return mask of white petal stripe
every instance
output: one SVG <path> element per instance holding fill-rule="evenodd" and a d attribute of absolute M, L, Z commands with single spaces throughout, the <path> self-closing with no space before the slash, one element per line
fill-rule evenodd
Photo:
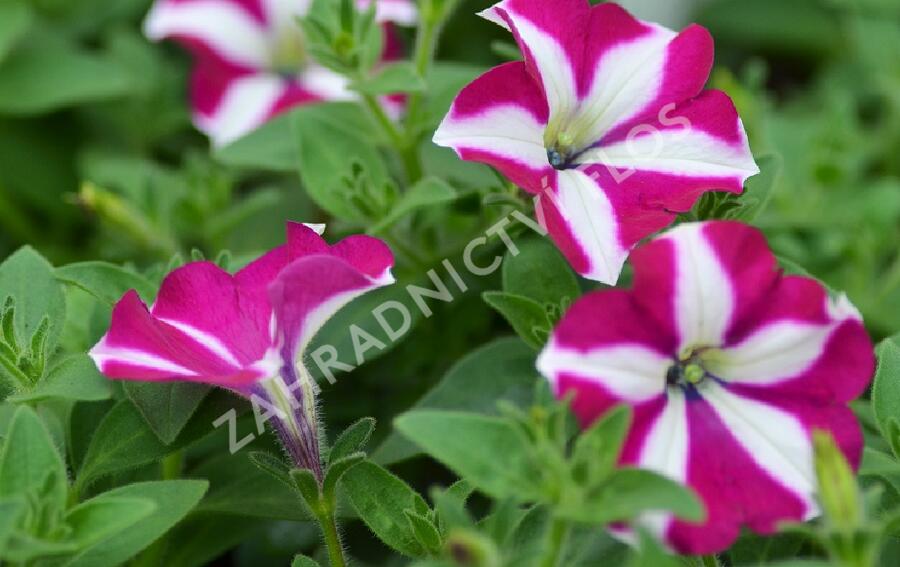
<path fill-rule="evenodd" d="M 656 420 L 648 434 L 641 451 L 638 464 L 642 467 L 658 473 L 676 482 L 684 483 L 687 478 L 687 471 L 689 444 L 687 416 L 687 402 L 683 393 L 674 389 L 669 391 L 667 404 Z M 662 537 L 673 519 L 672 514 L 658 513 L 650 513 L 641 517 L 639 521 L 658 537 Z"/>
<path fill-rule="evenodd" d="M 508 27 L 506 22 L 500 15 L 498 10 L 504 10 L 512 20 L 516 31 L 524 44 L 528 47 L 537 67 L 546 95 L 552 122 L 570 115 L 578 105 L 577 86 L 572 65 L 578 62 L 572 62 L 564 49 L 553 36 L 549 35 L 538 28 L 528 20 L 509 8 L 505 2 L 483 12 L 481 16 L 504 27 Z"/>
<path fill-rule="evenodd" d="M 718 260 L 716 254 L 702 233 L 703 223 L 681 224 L 664 236 L 674 244 L 676 257 L 676 277 L 675 310 L 680 339 L 679 349 L 702 346 L 716 346 L 724 344 L 725 334 L 730 324 L 734 307 L 733 290 L 729 277 Z"/>
<path fill-rule="evenodd" d="M 701 389 L 701 395 L 715 410 L 721 420 L 753 460 L 775 480 L 806 502 L 808 514 L 814 512 L 815 506 L 813 499 L 816 483 L 814 470 L 812 446 L 805 428 L 791 415 L 769 405 L 733 394 L 715 382 L 707 381 Z"/>
<path fill-rule="evenodd" d="M 234 81 L 225 94 L 222 101 L 212 116 L 195 115 L 194 119 L 197 127 L 209 135 L 214 145 L 220 147 L 232 142 L 249 133 L 266 121 L 279 98 L 286 88 L 283 80 L 278 76 L 260 75 Z"/>
<path fill-rule="evenodd" d="M 625 345 L 600 348 L 582 352 L 560 346 L 556 341 L 552 341 L 548 347 L 542 352 L 537 362 L 538 369 L 552 384 L 556 384 L 562 374 L 573 374 L 585 380 L 598 383 L 612 394 L 629 402 L 638 403 L 654 398 L 665 392 L 665 375 L 672 360 L 655 351 L 639 345 Z"/>
<path fill-rule="evenodd" d="M 514 105 L 492 106 L 476 116 L 457 117 L 451 111 L 434 134 L 434 141 L 437 145 L 452 147 L 456 149 L 464 148 L 485 151 L 519 163 L 526 167 L 537 170 L 549 168 L 547 153 L 543 145 L 543 133 L 545 125 L 525 109 Z"/>
<path fill-rule="evenodd" d="M 584 277 L 612 285 L 616 283 L 628 253 L 627 249 L 621 245 L 618 235 L 618 222 L 612 204 L 598 183 L 581 170 L 565 170 L 558 173 L 558 194 L 554 195 L 556 204 L 575 238 L 590 261 L 590 268 Z"/>
<path fill-rule="evenodd" d="M 818 360 L 835 328 L 835 324 L 823 325 L 815 325 L 796 322 L 782 321 L 763 327 L 734 347 L 709 352 L 709 357 L 704 356 L 704 364 L 707 370 L 719 378 L 728 382 L 762 385 L 770 385 L 797 377 L 807 370 Z"/>
<path fill-rule="evenodd" d="M 657 98 L 663 80 L 669 42 L 676 36 L 674 32 L 660 26 L 653 26 L 653 30 L 648 34 L 608 50 L 597 63 L 590 91 L 586 97 L 584 106 L 578 110 L 578 117 L 573 122 L 578 131 L 574 136 L 576 147 L 587 147 L 601 138 L 616 126 L 634 118 Z"/>
<path fill-rule="evenodd" d="M 113 362 L 183 376 L 193 376 L 197 374 L 193 371 L 170 361 L 146 352 L 133 349 L 112 347 L 106 346 L 102 340 L 88 353 L 102 372 L 108 363 Z"/>
<path fill-rule="evenodd" d="M 159 318 L 158 319 L 174 327 L 217 356 L 224 362 L 238 368 L 242 366 L 241 364 L 227 346 L 214 336 L 190 325 L 173 319 Z"/>
<path fill-rule="evenodd" d="M 579 157 L 579 163 L 598 163 L 624 170 L 649 171 L 685 176 L 738 178 L 743 181 L 760 171 L 754 161 L 746 139 L 740 144 L 730 144 L 697 129 L 687 127 L 667 130 L 642 130 L 624 141 L 590 150 Z"/>
<path fill-rule="evenodd" d="M 177 2 L 157 1 L 146 19 L 144 26 L 146 35 L 152 39 L 161 39 L 177 35 L 199 39 L 217 52 L 220 56 L 234 63 L 255 68 L 262 68 L 268 65 L 270 54 L 270 47 L 266 29 L 248 13 L 235 4 L 220 0 L 198 0 L 190 2 Z"/>

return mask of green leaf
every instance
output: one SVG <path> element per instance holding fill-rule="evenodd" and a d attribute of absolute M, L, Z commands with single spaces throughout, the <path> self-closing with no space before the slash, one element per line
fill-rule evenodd
<path fill-rule="evenodd" d="M 644 512 L 653 511 L 669 511 L 677 517 L 689 521 L 702 521 L 705 516 L 705 507 L 691 490 L 680 484 L 650 471 L 630 468 L 622 468 L 613 472 L 599 488 L 589 491 L 580 500 L 567 502 L 560 506 L 557 513 L 575 521 L 596 524 L 603 524 L 631 519 Z"/>
<path fill-rule="evenodd" d="M 757 164 L 761 172 L 748 180 L 744 191 L 740 199 L 741 205 L 734 219 L 751 224 L 765 210 L 772 198 L 772 194 L 777 182 L 783 166 L 783 161 L 779 155 L 767 155 L 757 159 Z"/>
<path fill-rule="evenodd" d="M 291 172 L 296 168 L 297 152 L 296 141 L 293 131 L 294 112 L 286 112 L 270 120 L 252 132 L 225 146 L 214 150 L 213 156 L 219 162 L 225 165 L 240 168 L 264 169 L 274 171 Z"/>
<path fill-rule="evenodd" d="M 302 555 L 298 555 L 294 557 L 290 567 L 321 567 L 319 563 L 312 559 L 306 556 Z"/>
<path fill-rule="evenodd" d="M 55 279 L 52 266 L 42 256 L 29 246 L 24 246 L 6 259 L 0 266 L 0 306 L 6 297 L 13 297 L 15 301 L 15 316 L 14 327 L 20 345 L 27 345 L 33 335 L 39 327 L 45 315 L 50 318 L 50 326 L 46 346 L 47 352 L 52 352 L 56 345 L 65 319 L 65 299 L 62 287 Z"/>
<path fill-rule="evenodd" d="M 174 441 L 194 414 L 211 389 L 207 385 L 183 382 L 172 382 L 162 383 L 133 381 L 124 383 L 124 390 L 150 428 L 164 444 L 169 445 Z"/>
<path fill-rule="evenodd" d="M 375 76 L 363 81 L 352 84 L 351 88 L 361 93 L 376 96 L 399 93 L 422 92 L 426 87 L 425 81 L 419 76 L 413 63 L 408 60 L 384 65 Z"/>
<path fill-rule="evenodd" d="M 371 436 L 375 428 L 376 422 L 374 418 L 366 417 L 357 421 L 348 427 L 338 436 L 330 450 L 328 456 L 328 460 L 329 466 L 333 462 L 359 451 L 363 450 Z"/>
<path fill-rule="evenodd" d="M 4 557 L 4 552 L 7 540 L 13 533 L 19 522 L 20 516 L 26 511 L 27 507 L 25 501 L 20 499 L 6 499 L 0 501 L 0 557 Z"/>
<path fill-rule="evenodd" d="M 108 99 L 127 94 L 133 86 L 128 72 L 114 60 L 102 54 L 91 52 L 62 38 L 47 34 L 42 34 L 8 54 L 0 67 L 0 113 L 30 115 L 44 113 L 71 105 Z"/>
<path fill-rule="evenodd" d="M 417 402 L 409 411 L 429 408 L 434 409 L 462 410 L 480 413 L 495 414 L 497 410 L 497 402 L 503 400 L 522 405 L 530 403 L 538 376 L 534 366 L 534 350 L 518 339 L 507 338 L 496 340 L 473 352 L 454 365 L 435 387 Z M 374 453 L 373 459 L 382 464 L 393 463 L 416 456 L 421 451 L 400 434 L 393 432 Z"/>
<path fill-rule="evenodd" d="M 66 512 L 65 521 L 72 530 L 71 538 L 81 549 L 96 544 L 121 531 L 130 528 L 139 521 L 156 511 L 156 504 L 151 500 L 143 498 L 125 497 L 106 497 L 102 495 L 78 505 Z"/>
<path fill-rule="evenodd" d="M 590 486 L 603 479 L 612 471 L 617 462 L 629 428 L 631 423 L 631 412 L 627 406 L 620 406 L 609 412 L 578 437 L 575 443 L 572 454 L 572 464 L 578 479 Z"/>
<path fill-rule="evenodd" d="M 101 374 L 92 360 L 85 354 L 76 354 L 62 359 L 56 366 L 52 367 L 44 378 L 30 391 L 21 393 L 11 397 L 10 401 L 15 403 L 34 402 L 54 398 L 81 401 L 98 401 L 108 399 L 112 396 L 112 387 L 110 381 Z"/>
<path fill-rule="evenodd" d="M 148 280 L 142 276 L 117 265 L 104 262 L 91 261 L 71 264 L 60 267 L 55 270 L 56 277 L 67 284 L 75 286 L 87 292 L 108 305 L 112 305 L 119 301 L 126 292 L 132 289 L 136 290 L 142 299 L 147 302 L 151 301 L 156 293 L 155 286 Z"/>
<path fill-rule="evenodd" d="M 534 499 L 539 496 L 539 488 L 535 485 L 541 478 L 541 472 L 535 469 L 530 460 L 529 447 L 524 435 L 505 419 L 458 412 L 420 410 L 398 416 L 394 421 L 396 429 L 422 447 L 425 452 L 445 465 L 478 489 L 495 498 L 515 498 L 519 501 Z"/>
<path fill-rule="evenodd" d="M 669 555 L 660 543 L 650 535 L 643 530 L 639 530 L 639 537 L 640 544 L 639 549 L 628 564 L 629 567 L 683 567 L 684 563 L 677 558 Z"/>
<path fill-rule="evenodd" d="M 497 402 L 503 400 L 526 406 L 531 401 L 538 375 L 535 369 L 535 355 L 533 350 L 517 338 L 501 338 L 469 354 L 448 371 L 439 384 L 417 402 L 411 410 L 430 408 L 435 409 L 462 410 L 490 414 L 496 414 Z M 374 453 L 373 459 L 382 464 L 394 463 L 415 456 L 420 452 L 418 448 L 394 431 Z"/>
<path fill-rule="evenodd" d="M 434 177 L 426 177 L 408 189 L 394 205 L 390 212 L 382 219 L 367 231 L 371 234 L 379 234 L 384 232 L 404 217 L 420 209 L 445 204 L 455 201 L 458 197 L 456 190 L 441 179 Z"/>
<path fill-rule="evenodd" d="M 366 459 L 366 454 L 362 452 L 358 452 L 338 459 L 331 462 L 326 472 L 322 487 L 322 494 L 325 502 L 333 502 L 336 488 L 338 483 L 344 474 L 355 466 L 362 462 Z"/>
<path fill-rule="evenodd" d="M 890 422 L 900 419 L 900 342 L 896 337 L 886 339 L 879 344 L 876 349 L 876 354 L 878 362 L 872 393 L 872 403 L 876 417 L 885 437 L 892 445 L 896 455 L 900 446 L 894 446 L 893 439 L 897 427 L 892 428 Z"/>
<path fill-rule="evenodd" d="M 548 304 L 559 307 L 571 303 L 582 294 L 576 277 L 568 263 L 562 256 L 554 244 L 545 238 L 533 237 L 517 243 L 519 254 L 514 256 L 511 251 L 507 252 L 502 269 L 503 290 L 508 293 L 529 298 L 542 305 Z"/>
<path fill-rule="evenodd" d="M 289 473 L 296 489 L 303 498 L 307 505 L 314 514 L 318 513 L 320 505 L 320 491 L 318 481 L 312 471 L 305 469 L 292 469 Z"/>
<path fill-rule="evenodd" d="M 48 431 L 36 413 L 29 406 L 21 406 L 14 415 L 6 435 L 0 455 L 0 499 L 24 494 L 33 491 L 40 491 L 48 480 L 52 483 L 47 496 L 52 499 L 52 503 L 61 508 L 65 503 L 67 492 L 66 467 Z"/>
<path fill-rule="evenodd" d="M 33 17 L 28 5 L 22 2 L 6 2 L 0 5 L 0 64 L 21 38 L 24 37 L 32 23 Z"/>
<path fill-rule="evenodd" d="M 466 503 L 473 490 L 471 485 L 464 480 L 460 480 L 445 489 L 434 486 L 430 492 L 431 499 L 434 504 L 441 531 L 445 533 L 454 528 L 473 528 L 473 521 L 466 509 Z"/>
<path fill-rule="evenodd" d="M 248 456 L 250 460 L 257 468 L 290 487 L 295 488 L 293 480 L 291 479 L 289 466 L 282 460 L 270 453 L 263 451 L 252 451 Z"/>
<path fill-rule="evenodd" d="M 293 123 L 298 155 L 296 166 L 309 196 L 323 209 L 338 219 L 361 222 L 368 218 L 353 202 L 354 193 L 350 183 L 360 174 L 364 177 L 360 182 L 377 196 L 389 182 L 386 167 L 373 141 L 377 139 L 377 134 L 372 131 L 369 121 L 358 106 L 339 103 L 313 105 L 302 108 L 293 114 Z"/>
<path fill-rule="evenodd" d="M 418 541 L 426 551 L 432 554 L 437 554 L 440 550 L 442 546 L 442 538 L 437 528 L 428 518 L 409 509 L 403 511 L 406 515 L 414 535 Z"/>
<path fill-rule="evenodd" d="M 482 296 L 485 302 L 499 312 L 509 323 L 520 337 L 531 347 L 536 350 L 540 350 L 544 345 L 550 334 L 551 326 L 546 309 L 540 304 L 533 300 L 523 296 L 493 291 L 495 292 L 484 292 Z"/>
<path fill-rule="evenodd" d="M 268 472 L 261 470 L 241 452 L 231 455 L 226 452 L 209 459 L 191 471 L 193 475 L 208 479 L 210 483 L 210 489 L 196 511 L 206 514 L 212 513 L 257 518 L 268 518 L 295 521 L 308 521 L 312 518 L 309 511 L 298 493 L 293 480 L 289 479 L 290 484 L 286 484 L 276 479 Z"/>
<path fill-rule="evenodd" d="M 415 536 L 406 515 L 406 510 L 420 510 L 423 506 L 427 507 L 421 497 L 402 480 L 383 468 L 371 462 L 367 461 L 355 466 L 344 474 L 341 484 L 349 500 L 367 526 L 388 546 L 405 555 L 417 557 L 424 553 L 424 549 Z"/>
<path fill-rule="evenodd" d="M 134 468 L 161 459 L 170 451 L 157 437 L 131 402 L 124 400 L 113 407 L 101 422 L 93 436 L 89 445 L 77 478 L 78 483 L 82 486 L 86 486 L 91 482 L 102 476 Z"/>
<path fill-rule="evenodd" d="M 145 500 L 154 504 L 155 508 L 149 515 L 139 520 L 128 529 L 122 531 L 84 550 L 63 564 L 66 567 L 113 567 L 121 564 L 137 554 L 152 543 L 178 523 L 197 505 L 208 487 L 208 482 L 199 480 L 170 480 L 138 483 L 117 488 L 96 497 L 91 502 L 104 502 L 108 500 L 119 500 L 124 498 Z"/>

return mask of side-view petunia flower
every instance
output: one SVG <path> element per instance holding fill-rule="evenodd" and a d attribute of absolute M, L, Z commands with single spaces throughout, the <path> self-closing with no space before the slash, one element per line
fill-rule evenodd
<path fill-rule="evenodd" d="M 761 534 L 773 533 L 780 522 L 805 520 L 817 515 L 812 431 L 829 431 L 854 468 L 859 466 L 863 442 L 861 430 L 847 403 L 863 393 L 874 372 L 874 350 L 857 311 L 844 296 L 832 298 L 821 284 L 809 278 L 783 275 L 759 230 L 731 221 L 679 225 L 632 254 L 635 272 L 633 289 L 597 291 L 576 302 L 560 322 L 537 364 L 559 397 L 573 396 L 572 409 L 585 427 L 617 404 L 631 405 L 635 415 L 619 462 L 650 469 L 693 488 L 707 507 L 707 519 L 699 524 L 685 523 L 663 514 L 652 514 L 638 520 L 675 549 L 685 554 L 709 554 L 727 549 L 744 525 Z"/>
<path fill-rule="evenodd" d="M 200 382 L 225 388 L 245 397 L 261 400 L 278 417 L 270 420 L 296 465 L 321 475 L 313 380 L 303 362 L 307 345 L 321 326 L 338 310 L 353 299 L 373 289 L 392 283 L 393 254 L 381 240 L 366 236 L 351 236 L 330 247 L 311 226 L 290 223 L 287 228 L 287 242 L 232 275 L 210 262 L 193 262 L 173 271 L 164 279 L 154 304 L 148 309 L 134 290 L 127 293 L 114 307 L 109 330 L 89 353 L 102 373 L 111 379 Z"/>
<path fill-rule="evenodd" d="M 197 128 L 206 133 L 217 146 L 225 145 L 250 132 L 279 113 L 299 105 L 323 101 L 354 100 L 346 79 L 309 58 L 302 31 L 295 19 L 309 12 L 312 0 L 156 0 L 145 22 L 145 34 L 153 40 L 175 39 L 194 53 L 196 63 L 191 80 L 193 119 Z M 413 0 L 358 0 L 359 8 L 367 8 L 376 2 L 376 17 L 381 23 L 415 24 L 417 13 Z M 390 28 L 386 28 L 384 59 L 396 58 L 396 41 Z M 384 102 L 391 113 L 399 113 L 399 103 L 394 99 L 385 97 Z"/>
<path fill-rule="evenodd" d="M 609 285 L 615 283 L 630 249 L 640 240 L 672 223 L 677 213 L 688 210 L 704 191 L 719 190 L 740 193 L 747 178 L 758 173 L 742 123 L 729 97 L 720 91 L 703 90 L 713 62 L 713 41 L 706 29 L 694 24 L 680 33 L 636 19 L 616 4 L 606 3 L 591 7 L 587 0 L 504 0 L 480 15 L 512 31 L 525 60 L 504 64 L 483 75 L 460 92 L 434 138 L 436 144 L 453 148 L 462 159 L 488 163 L 525 190 L 536 195 L 537 211 L 549 233 L 578 273 Z"/>

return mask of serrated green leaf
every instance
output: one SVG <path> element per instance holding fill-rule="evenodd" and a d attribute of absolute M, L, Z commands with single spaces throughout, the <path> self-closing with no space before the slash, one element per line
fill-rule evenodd
<path fill-rule="evenodd" d="M 355 466 L 344 475 L 341 484 L 349 500 L 363 521 L 386 545 L 403 554 L 414 557 L 421 556 L 425 551 L 413 532 L 405 512 L 407 510 L 416 510 L 424 504 L 421 497 L 402 480 L 383 468 L 368 461 Z"/>
<path fill-rule="evenodd" d="M 539 498 L 540 490 L 536 483 L 541 479 L 541 474 L 530 461 L 529 448 L 525 438 L 508 420 L 459 412 L 420 410 L 398 416 L 394 421 L 396 429 L 420 446 L 425 452 L 445 465 L 478 489 L 496 498 L 516 498 L 519 502 Z"/>
<path fill-rule="evenodd" d="M 482 296 L 485 302 L 499 312 L 509 323 L 520 337 L 531 347 L 536 350 L 541 350 L 549 336 L 551 325 L 545 308 L 535 301 L 526 297 L 504 292 L 484 292 Z"/>

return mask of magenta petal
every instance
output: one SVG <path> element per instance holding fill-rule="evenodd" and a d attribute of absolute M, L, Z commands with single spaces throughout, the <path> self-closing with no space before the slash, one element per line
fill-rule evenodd
<path fill-rule="evenodd" d="M 667 540 L 681 553 L 696 554 L 718 553 L 730 546 L 738 536 L 741 526 L 746 524 L 759 533 L 773 533 L 779 522 L 804 520 L 809 510 L 808 505 L 801 496 L 784 487 L 759 466 L 705 401 L 697 400 L 688 402 L 688 424 L 690 437 L 687 476 L 687 483 L 698 492 L 707 509 L 707 520 L 699 526 L 675 520 L 666 533 Z"/>
<path fill-rule="evenodd" d="M 112 378 L 135 380 L 185 380 L 215 384 L 226 388 L 239 389 L 261 377 L 258 372 L 231 364 L 206 346 L 172 326 L 154 318 L 135 292 L 131 291 L 114 307 L 109 331 L 90 353 L 98 367 L 104 374 Z"/>
<path fill-rule="evenodd" d="M 304 348 L 328 319 L 349 302 L 363 294 L 382 285 L 340 258 L 324 255 L 315 255 L 298 259 L 285 268 L 270 286 L 268 293 L 273 309 L 279 341 L 282 345 L 284 360 L 293 361 L 304 355 Z"/>

